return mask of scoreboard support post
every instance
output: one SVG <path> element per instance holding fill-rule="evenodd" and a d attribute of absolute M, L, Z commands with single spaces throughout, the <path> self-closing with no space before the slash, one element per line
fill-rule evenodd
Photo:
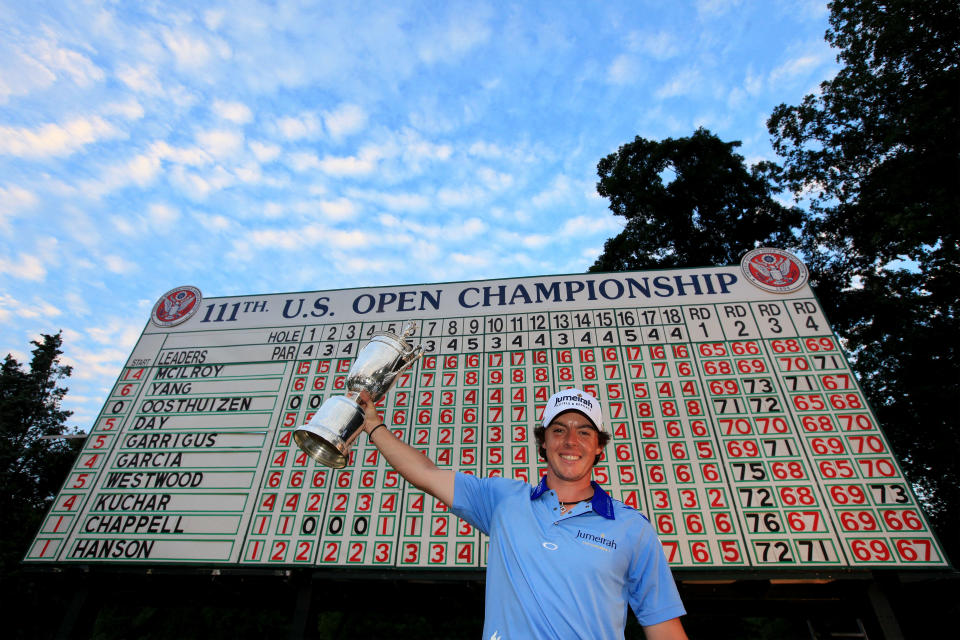
<path fill-rule="evenodd" d="M 903 640 L 904 636 L 896 617 L 892 609 L 890 602 L 879 581 L 875 578 L 870 584 L 868 588 L 868 595 L 878 623 L 883 631 L 884 636 L 889 640 Z"/>
<path fill-rule="evenodd" d="M 299 584 L 297 592 L 295 610 L 291 623 L 288 638 L 291 640 L 297 640 L 308 636 L 308 626 L 311 619 L 311 610 L 313 606 L 314 593 L 312 580 L 302 575 L 296 577 Z"/>

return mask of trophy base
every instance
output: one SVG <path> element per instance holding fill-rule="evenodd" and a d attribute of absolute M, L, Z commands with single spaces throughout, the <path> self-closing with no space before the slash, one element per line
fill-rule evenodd
<path fill-rule="evenodd" d="M 364 420 L 364 412 L 356 402 L 343 396 L 334 396 L 324 402 L 308 423 L 300 426 L 294 431 L 294 440 L 300 449 L 325 466 L 338 469 L 345 467 L 348 461 L 348 450 L 352 443 L 360 434 Z"/>

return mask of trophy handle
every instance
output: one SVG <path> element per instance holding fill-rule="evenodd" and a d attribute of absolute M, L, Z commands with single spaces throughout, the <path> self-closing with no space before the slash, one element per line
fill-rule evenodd
<path fill-rule="evenodd" d="M 404 357 L 405 361 L 401 367 L 392 372 L 389 376 L 389 382 L 386 386 L 388 388 L 392 386 L 393 382 L 398 375 L 413 365 L 419 358 L 423 356 L 423 345 L 420 344 Z"/>

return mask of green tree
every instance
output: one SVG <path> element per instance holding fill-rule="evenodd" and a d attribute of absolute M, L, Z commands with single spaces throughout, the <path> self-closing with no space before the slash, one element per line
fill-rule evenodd
<path fill-rule="evenodd" d="M 58 384 L 71 374 L 71 367 L 61 364 L 60 360 L 62 339 L 59 333 L 55 335 L 42 335 L 42 342 L 32 341 L 33 349 L 29 370 L 25 371 L 11 355 L 7 354 L 0 371 L 0 491 L 0 529 L 5 533 L 0 539 L 0 556 L 5 574 L 22 559 L 45 514 L 67 475 L 76 455 L 77 445 L 62 439 L 46 440 L 42 436 L 65 434 L 67 420 L 72 412 L 61 409 L 61 402 L 68 389 Z"/>
<path fill-rule="evenodd" d="M 898 455 L 955 561 L 960 555 L 960 430 L 957 419 L 960 391 L 957 308 L 960 291 L 960 7 L 956 0 L 836 0 L 830 4 L 831 15 L 826 40 L 839 50 L 840 72 L 797 106 L 778 105 L 767 124 L 776 150 L 785 161 L 780 183 L 808 202 L 810 209 L 803 226 L 802 251 L 815 278 L 817 291 L 837 331 L 845 338 L 854 358 L 854 367 Z"/>
<path fill-rule="evenodd" d="M 769 177 L 778 169 L 769 163 L 762 163 L 747 170 L 743 157 L 733 152 L 740 142 L 725 142 L 701 127 L 690 137 L 653 141 L 638 137 L 598 163 L 599 195 L 609 198 L 611 211 L 626 219 L 624 230 L 606 242 L 603 252 L 590 271 L 608 271 L 738 263 L 742 253 L 761 245 L 784 246 L 792 241 L 792 232 L 801 222 L 800 209 L 783 206 L 775 200 Z"/>

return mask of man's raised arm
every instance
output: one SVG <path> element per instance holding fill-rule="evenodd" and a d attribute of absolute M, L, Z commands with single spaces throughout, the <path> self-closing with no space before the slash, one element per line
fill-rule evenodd
<path fill-rule="evenodd" d="M 453 503 L 455 475 L 453 471 L 439 469 L 432 461 L 419 451 L 397 438 L 382 422 L 368 392 L 364 389 L 356 399 L 357 403 L 364 408 L 365 419 L 362 427 L 372 442 L 395 470 L 399 472 L 405 479 L 416 487 L 430 494 L 450 507 Z"/>
<path fill-rule="evenodd" d="M 643 627 L 645 636 L 647 640 L 688 640 L 679 618 L 673 618 L 673 619 L 652 625 Z"/>

